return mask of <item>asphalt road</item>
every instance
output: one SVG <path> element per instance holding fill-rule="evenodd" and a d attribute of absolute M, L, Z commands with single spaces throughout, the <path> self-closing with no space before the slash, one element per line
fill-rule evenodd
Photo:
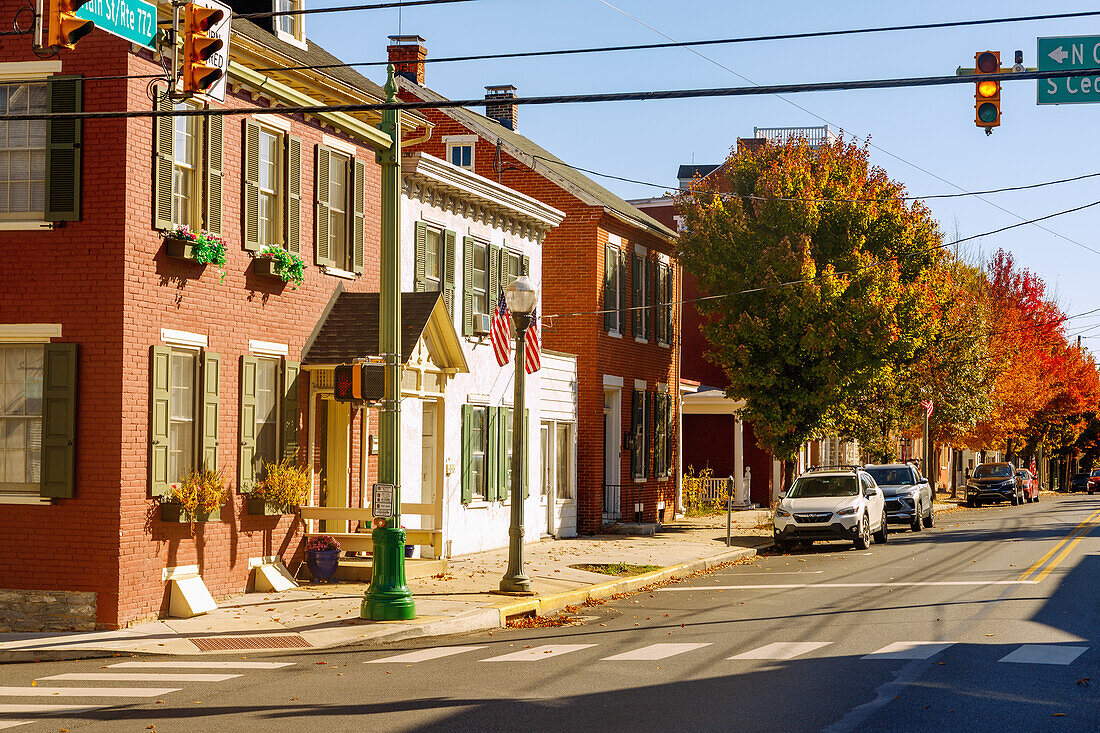
<path fill-rule="evenodd" d="M 937 528 L 916 533 L 895 529 L 887 545 L 861 552 L 835 542 L 788 555 L 772 555 L 581 611 L 592 616 L 578 625 L 474 634 L 385 647 L 344 649 L 292 654 L 171 658 L 125 658 L 6 665 L 0 669 L 0 724 L 29 719 L 18 731 L 166 731 L 645 730 L 848 731 L 853 730 L 1100 731 L 1100 611 L 1095 590 L 1100 581 L 1100 498 L 1072 495 L 1019 507 L 994 507 L 941 514 Z M 106 707 L 55 714 L 12 705 L 89 705 Z"/>

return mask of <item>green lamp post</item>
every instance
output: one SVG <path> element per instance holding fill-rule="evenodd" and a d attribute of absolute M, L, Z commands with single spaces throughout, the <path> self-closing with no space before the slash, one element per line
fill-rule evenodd
<path fill-rule="evenodd" d="M 380 348 L 385 360 L 385 389 L 380 418 L 378 475 L 380 484 L 393 486 L 393 516 L 372 531 L 373 553 L 372 579 L 361 604 L 361 618 L 372 620 L 407 620 L 415 618 L 415 605 L 406 580 L 404 548 L 406 536 L 400 522 L 400 397 L 401 375 L 400 337 L 401 329 L 400 253 L 401 179 L 400 110 L 385 110 L 379 128 L 392 138 L 389 150 L 380 151 L 381 175 L 381 219 Z M 397 101 L 394 67 L 390 64 L 385 88 L 388 103 Z"/>
<path fill-rule="evenodd" d="M 500 593 L 527 595 L 532 593 L 531 584 L 523 569 L 524 503 L 526 484 L 525 450 L 524 437 L 526 431 L 521 427 L 525 414 L 525 343 L 526 333 L 531 324 L 538 293 L 535 285 L 527 276 L 521 276 L 505 287 L 505 298 L 514 323 L 516 332 L 515 349 L 514 408 L 515 421 L 520 423 L 513 431 L 512 466 L 511 523 L 509 529 L 509 560 L 507 570 L 499 585 Z"/>

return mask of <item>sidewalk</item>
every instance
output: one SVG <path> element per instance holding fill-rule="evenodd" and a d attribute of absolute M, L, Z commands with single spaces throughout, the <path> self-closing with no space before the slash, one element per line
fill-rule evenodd
<path fill-rule="evenodd" d="M 498 628 L 510 617 L 532 613 L 547 614 L 591 597 L 604 598 L 670 578 L 681 577 L 739 558 L 755 555 L 755 550 L 772 545 L 770 524 L 762 524 L 768 512 L 739 512 L 730 547 L 726 547 L 726 515 L 681 519 L 652 536 L 601 535 L 567 540 L 549 540 L 525 545 L 525 567 L 537 595 L 519 599 L 494 593 L 507 566 L 507 548 L 451 559 L 447 572 L 408 581 L 416 604 L 417 618 L 411 621 L 377 622 L 360 620 L 359 611 L 367 584 L 349 582 L 309 585 L 281 593 L 250 593 L 219 601 L 219 609 L 190 619 L 165 619 L 115 631 L 56 633 L 0 633 L 0 661 L 130 653 L 187 655 L 297 648 L 321 648 L 371 642 L 385 642 Z M 569 567 L 576 564 L 619 563 L 660 566 L 661 570 L 620 578 Z"/>

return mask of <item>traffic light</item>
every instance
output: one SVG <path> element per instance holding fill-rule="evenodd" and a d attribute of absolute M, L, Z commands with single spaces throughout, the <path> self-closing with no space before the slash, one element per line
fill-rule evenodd
<path fill-rule="evenodd" d="M 979 77 L 975 87 L 975 124 L 980 128 L 984 128 L 987 135 L 991 134 L 992 128 L 1000 125 L 1001 112 L 1000 103 L 1000 91 L 1001 85 L 999 81 L 979 79 L 982 75 L 1000 73 L 1000 53 L 995 51 L 983 51 L 975 54 L 975 75 Z"/>
<path fill-rule="evenodd" d="M 48 46 L 73 49 L 78 41 L 93 31 L 95 26 L 93 21 L 80 18 L 75 15 L 76 11 L 90 0 L 49 0 L 50 8 L 48 19 Z"/>
<path fill-rule="evenodd" d="M 209 8 L 193 3 L 187 3 L 185 7 L 184 30 L 184 55 L 182 79 L 182 92 L 186 94 L 206 93 L 212 87 L 224 76 L 224 72 L 220 66 L 207 63 L 212 56 L 223 48 L 224 44 L 222 40 L 211 35 L 210 31 L 221 22 L 224 16 L 223 10 L 216 8 Z"/>
<path fill-rule="evenodd" d="M 335 400 L 343 402 L 368 401 L 378 401 L 384 398 L 385 376 L 383 365 L 360 363 L 352 365 L 339 365 L 334 368 L 334 374 L 333 387 Z"/>

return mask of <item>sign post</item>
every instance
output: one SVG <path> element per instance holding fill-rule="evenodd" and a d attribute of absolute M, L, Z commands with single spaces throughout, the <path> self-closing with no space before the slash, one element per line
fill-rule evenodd
<path fill-rule="evenodd" d="M 1048 104 L 1100 103 L 1100 36 L 1072 36 L 1068 37 L 1042 37 L 1037 39 L 1037 70 L 1044 71 L 1082 69 L 1082 75 L 1037 80 L 1037 103 L 1041 105 Z"/>

